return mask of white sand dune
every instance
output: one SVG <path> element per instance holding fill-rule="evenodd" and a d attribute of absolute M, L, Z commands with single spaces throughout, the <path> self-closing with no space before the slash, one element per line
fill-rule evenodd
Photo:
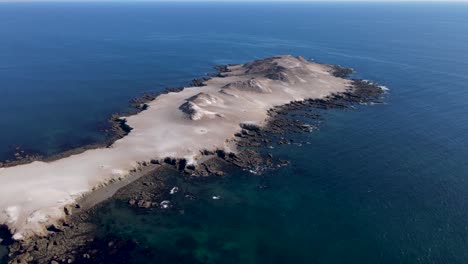
<path fill-rule="evenodd" d="M 128 176 L 131 170 L 137 167 L 139 162 L 168 157 L 183 158 L 195 164 L 201 150 L 225 149 L 231 152 L 229 141 L 240 128 L 239 124 L 247 122 L 262 125 L 267 117 L 267 110 L 271 107 L 309 98 L 322 98 L 331 94 L 345 91 L 350 85 L 348 80 L 335 77 L 329 73 L 331 67 L 288 56 L 280 56 L 243 65 L 230 66 L 231 72 L 225 73 L 223 78 L 214 78 L 208 81 L 204 87 L 191 87 L 175 93 L 163 94 L 148 104 L 149 108 L 141 113 L 127 118 L 127 124 L 133 128 L 129 135 L 115 142 L 111 147 L 88 150 L 83 153 L 48 162 L 37 161 L 29 164 L 0 169 L 0 224 L 6 224 L 14 234 L 14 239 L 24 239 L 34 235 L 43 235 L 47 233 L 45 228 L 64 217 L 64 206 L 75 203 L 76 199 L 90 192 L 95 188 L 112 180 Z M 181 106 L 190 102 L 189 113 Z"/>

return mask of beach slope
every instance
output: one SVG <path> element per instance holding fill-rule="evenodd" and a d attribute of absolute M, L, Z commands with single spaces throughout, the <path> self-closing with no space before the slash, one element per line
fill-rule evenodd
<path fill-rule="evenodd" d="M 122 118 L 131 129 L 128 134 L 107 147 L 91 149 L 83 152 L 51 161 L 35 161 L 31 163 L 9 167 L 0 168 L 0 225 L 7 225 L 16 240 L 23 240 L 35 235 L 46 235 L 49 227 L 64 218 L 68 212 L 65 208 L 75 204 L 77 200 L 110 182 L 124 179 L 133 173 L 143 164 L 151 161 L 162 160 L 168 157 L 185 160 L 187 164 L 197 165 L 203 151 L 223 150 L 227 152 L 236 152 L 236 146 L 233 142 L 234 135 L 240 131 L 242 125 L 262 126 L 268 121 L 268 109 L 294 101 L 301 101 L 307 99 L 323 99 L 329 96 L 349 91 L 352 87 L 351 81 L 332 74 L 334 70 L 332 66 L 311 62 L 302 58 L 285 55 L 254 61 L 246 64 L 225 66 L 216 77 L 205 81 L 196 87 L 187 87 L 180 91 L 160 95 L 148 103 L 144 110 L 134 115 Z"/>

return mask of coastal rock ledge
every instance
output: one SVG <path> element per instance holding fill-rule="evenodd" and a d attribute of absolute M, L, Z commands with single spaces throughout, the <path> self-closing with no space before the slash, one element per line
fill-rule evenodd
<path fill-rule="evenodd" d="M 145 103 L 143 111 L 131 116 L 121 117 L 131 129 L 128 134 L 106 147 L 96 148 L 50 161 L 36 161 L 26 164 L 0 168 L 0 225 L 8 228 L 14 240 L 25 241 L 35 237 L 47 236 L 68 217 L 77 206 L 77 201 L 92 194 L 110 183 L 123 182 L 130 177 L 137 178 L 145 173 L 143 167 L 162 163 L 166 160 L 182 160 L 184 167 L 195 169 L 202 160 L 206 153 L 238 153 L 235 136 L 242 132 L 256 130 L 266 126 L 270 117 L 270 110 L 294 102 L 316 103 L 334 97 L 344 95 L 350 99 L 357 86 L 355 81 L 344 78 L 351 72 L 344 68 L 312 62 L 300 57 L 285 55 L 259 60 L 245 64 L 218 67 L 219 73 L 211 79 L 204 79 L 197 85 L 157 96 L 154 100 Z M 94 205 L 108 198 L 114 193 L 106 195 L 96 195 L 90 205 Z M 359 83 L 361 91 L 367 84 Z"/>

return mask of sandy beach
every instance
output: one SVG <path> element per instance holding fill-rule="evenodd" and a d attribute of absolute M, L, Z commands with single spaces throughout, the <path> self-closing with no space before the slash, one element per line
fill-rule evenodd
<path fill-rule="evenodd" d="M 290 102 L 313 98 L 319 99 L 348 90 L 351 81 L 331 75 L 331 66 L 307 61 L 300 57 L 280 56 L 241 65 L 229 66 L 227 71 L 205 82 L 203 87 L 188 87 L 181 91 L 161 95 L 149 103 L 147 109 L 133 116 L 125 117 L 128 125 L 133 128 L 128 135 L 116 141 L 108 148 L 91 149 L 81 153 L 49 162 L 36 161 L 28 164 L 5 168 L 0 168 L 0 224 L 6 224 L 16 240 L 26 239 L 34 235 L 47 235 L 47 227 L 65 217 L 64 207 L 73 204 L 85 195 L 113 181 L 124 179 L 141 166 L 140 164 L 152 160 L 161 160 L 168 157 L 186 160 L 188 164 L 196 165 L 202 151 L 222 149 L 228 152 L 236 152 L 235 146 L 229 142 L 241 129 L 240 124 L 263 125 L 268 116 L 267 112 L 270 108 Z M 106 199 L 107 195 L 99 195 L 96 201 Z"/>

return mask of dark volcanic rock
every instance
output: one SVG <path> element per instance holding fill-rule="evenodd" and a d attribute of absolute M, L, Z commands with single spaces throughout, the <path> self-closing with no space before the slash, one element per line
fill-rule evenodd
<path fill-rule="evenodd" d="M 273 80 L 277 80 L 285 82 L 289 82 L 290 81 L 289 77 L 287 73 L 283 72 L 279 71 L 281 72 L 277 72 L 269 73 L 266 75 L 266 77 Z"/>
<path fill-rule="evenodd" d="M 119 248 L 125 248 L 125 246 L 119 245 L 118 241 L 111 246 L 109 246 L 112 250 L 102 248 L 101 241 L 96 238 L 95 234 L 96 226 L 90 222 L 90 218 L 94 215 L 95 210 L 99 210 L 99 205 L 91 209 L 84 211 L 80 211 L 75 214 L 69 215 L 66 220 L 59 225 L 55 226 L 49 228 L 49 235 L 43 238 L 37 237 L 31 240 L 18 242 L 10 240 L 4 240 L 3 244 L 9 241 L 10 263 L 36 263 L 40 264 L 57 263 L 100 263 L 100 258 Z M 161 166 L 139 179 L 122 188 L 114 195 L 113 199 L 127 200 L 130 205 L 144 209 L 157 207 L 167 193 L 164 181 L 164 176 L 174 172 L 171 168 Z M 0 236 L 8 238 L 12 236 L 5 229 L 0 227 Z"/>
<path fill-rule="evenodd" d="M 379 99 L 384 92 L 378 85 L 363 80 L 353 79 L 352 86 L 348 91 L 330 96 L 324 99 L 310 99 L 302 101 L 296 101 L 280 106 L 272 108 L 268 112 L 269 118 L 266 126 L 258 129 L 247 125 L 241 124 L 243 130 L 235 135 L 238 140 L 237 145 L 245 147 L 255 147 L 269 144 L 270 140 L 265 135 L 273 136 L 274 135 L 281 135 L 276 141 L 280 145 L 291 144 L 291 141 L 284 138 L 285 132 L 292 133 L 299 133 L 310 132 L 317 128 L 322 119 L 319 111 L 329 109 L 347 109 L 358 103 L 379 103 Z M 313 123 L 308 123 L 292 118 L 295 116 L 307 117 Z M 340 71 L 347 72 L 351 70 L 339 67 Z"/>
<path fill-rule="evenodd" d="M 236 64 L 230 64 L 226 65 L 220 65 L 213 67 L 217 72 L 218 73 L 209 73 L 208 76 L 213 77 L 225 77 L 224 73 L 231 72 L 231 69 L 230 71 L 229 66 L 233 66 Z"/>
<path fill-rule="evenodd" d="M 71 263 L 75 262 L 77 250 L 93 241 L 94 237 L 95 226 L 87 221 L 87 220 L 91 211 L 70 217 L 67 222 L 63 222 L 59 228 L 50 229 L 50 233 L 48 237 L 42 238 L 37 238 L 27 241 L 15 242 L 9 246 L 10 257 L 9 263 L 34 263 L 43 264 L 56 262 L 57 263 Z M 55 229 L 60 230 L 59 232 L 55 232 Z"/>
<path fill-rule="evenodd" d="M 332 74 L 336 77 L 344 78 L 348 78 L 349 76 L 350 75 L 354 73 L 354 70 L 349 68 L 342 67 L 338 65 L 331 65 L 332 69 Z"/>
<path fill-rule="evenodd" d="M 201 78 L 192 80 L 191 84 L 189 85 L 195 87 L 199 87 L 206 86 L 205 82 L 211 79 L 208 77 L 203 77 L 205 78 Z"/>
<path fill-rule="evenodd" d="M 187 160 L 168 157 L 163 161 L 151 160 L 151 164 L 162 164 L 149 173 L 119 190 L 112 198 L 124 201 L 135 210 L 175 210 L 178 206 L 169 199 L 175 189 L 174 185 L 166 186 L 168 177 L 178 172 L 185 180 L 201 180 L 207 178 L 224 176 L 226 172 L 236 168 L 247 170 L 255 174 L 261 173 L 265 170 L 288 165 L 288 161 L 277 159 L 272 154 L 262 154 L 254 147 L 271 145 L 272 141 L 282 145 L 297 143 L 293 140 L 286 137 L 292 133 L 303 133 L 313 131 L 322 119 L 320 113 L 327 109 L 347 109 L 358 103 L 372 103 L 377 102 L 384 92 L 380 87 L 367 81 L 354 79 L 348 91 L 321 99 L 315 99 L 293 102 L 273 108 L 268 111 L 269 117 L 265 126 L 261 127 L 248 123 L 240 124 L 242 131 L 236 134 L 236 144 L 242 148 L 238 153 L 229 153 L 223 150 L 211 151 L 207 150 L 200 152 L 206 159 L 197 166 L 187 164 Z M 112 259 L 112 263 L 125 263 L 130 253 L 137 245 L 136 241 L 110 238 L 104 240 L 96 237 L 96 226 L 89 221 L 100 205 L 93 208 L 76 213 L 70 214 L 73 208 L 66 208 L 67 219 L 58 225 L 52 226 L 48 229 L 50 233 L 45 239 L 37 237 L 27 241 L 15 242 L 10 239 L 11 235 L 4 227 L 0 226 L 0 236 L 3 240 L 2 244 L 9 245 L 10 254 L 9 259 L 11 263 L 109 263 L 107 259 Z M 249 73 L 264 73 L 271 79 L 287 81 L 287 77 L 282 75 L 282 69 L 270 59 L 255 61 L 246 65 Z M 119 137 L 132 130 L 122 119 L 114 119 L 115 128 Z M 351 69 L 334 66 L 332 74 L 338 77 L 345 77 L 352 73 Z M 146 99 L 155 98 L 148 95 L 142 99 L 133 101 L 143 110 L 148 107 L 144 105 Z M 218 66 L 219 76 L 230 70 L 228 66 Z M 206 79 L 193 80 L 193 86 L 202 86 Z M 19 159 L 26 155 L 18 149 L 14 159 Z M 188 192 L 182 191 L 188 199 L 196 199 L 193 195 Z M 258 188 L 262 190 L 267 189 L 267 185 L 262 184 Z M 175 91 L 182 89 L 177 87 Z"/>
<path fill-rule="evenodd" d="M 201 177 L 220 176 L 224 176 L 226 171 L 229 171 L 238 168 L 245 169 L 253 171 L 258 171 L 259 168 L 269 168 L 273 166 L 275 162 L 272 156 L 262 155 L 257 151 L 253 149 L 245 149 L 237 153 L 227 153 L 221 150 L 217 150 L 217 155 L 213 156 L 202 163 L 198 166 L 191 172 L 190 176 Z"/>
<path fill-rule="evenodd" d="M 179 110 L 180 110 L 184 113 L 190 118 L 193 119 L 193 117 L 197 112 L 196 108 L 195 110 L 195 105 L 191 102 L 190 101 L 186 101 L 186 102 L 179 106 Z"/>
<path fill-rule="evenodd" d="M 190 176 L 204 177 L 215 176 L 223 176 L 225 170 L 229 165 L 224 159 L 216 156 L 207 160 L 196 167 L 194 171 L 192 171 Z"/>
<path fill-rule="evenodd" d="M 278 67 L 277 62 L 276 64 L 275 60 L 282 57 L 271 57 L 264 59 L 256 60 L 250 63 L 245 64 L 245 68 L 248 69 L 246 73 L 251 74 L 265 73 L 266 74 L 274 72 L 276 67 Z M 277 68 L 276 71 L 278 70 Z"/>
<path fill-rule="evenodd" d="M 135 181 L 123 188 L 118 191 L 114 196 L 114 198 L 118 198 L 123 200 L 127 200 L 129 204 L 147 208 L 151 207 L 153 202 L 156 202 L 161 199 L 162 191 L 165 187 L 165 184 L 162 178 L 158 174 L 168 173 L 163 170 L 167 169 L 163 166 Z"/>

